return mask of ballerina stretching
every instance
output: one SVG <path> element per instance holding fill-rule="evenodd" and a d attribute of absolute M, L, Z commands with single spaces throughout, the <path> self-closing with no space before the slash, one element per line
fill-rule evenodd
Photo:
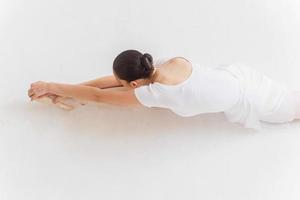
<path fill-rule="evenodd" d="M 295 119 L 300 119 L 300 91 L 293 91 L 289 89 L 283 84 L 277 82 L 253 69 L 241 64 L 235 64 L 212 67 L 206 67 L 194 63 L 183 57 L 175 57 L 158 62 L 158 60 L 154 63 L 151 55 L 147 53 L 143 54 L 136 50 L 127 50 L 122 52 L 114 59 L 113 66 L 113 74 L 78 84 L 68 84 L 40 81 L 32 83 L 27 95 L 33 100 L 38 100 L 42 98 L 51 98 L 54 104 L 63 103 L 66 99 L 70 99 L 78 100 L 83 106 L 88 102 L 94 102 L 117 105 L 118 106 L 138 106 L 166 108 L 181 116 L 189 117 L 204 113 L 214 113 L 223 112 L 230 122 L 237 122 L 244 125 L 244 127 L 249 128 L 261 129 L 260 122 L 280 123 L 293 121 Z M 120 88 L 123 90 L 109 90 L 113 88 Z"/>

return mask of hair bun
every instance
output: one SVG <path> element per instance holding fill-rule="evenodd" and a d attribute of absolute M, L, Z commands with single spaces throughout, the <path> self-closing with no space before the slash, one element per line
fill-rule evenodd
<path fill-rule="evenodd" d="M 153 67 L 153 59 L 151 55 L 147 53 L 146 53 L 142 55 L 141 58 L 141 65 L 144 67 L 145 71 L 151 70 Z"/>

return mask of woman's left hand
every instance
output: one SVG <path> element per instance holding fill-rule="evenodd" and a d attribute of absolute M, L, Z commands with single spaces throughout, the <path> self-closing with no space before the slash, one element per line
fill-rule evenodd
<path fill-rule="evenodd" d="M 35 100 L 44 96 L 48 95 L 49 89 L 49 83 L 47 82 L 39 81 L 31 84 L 31 88 L 28 91 L 28 95 L 31 99 L 31 101 Z"/>

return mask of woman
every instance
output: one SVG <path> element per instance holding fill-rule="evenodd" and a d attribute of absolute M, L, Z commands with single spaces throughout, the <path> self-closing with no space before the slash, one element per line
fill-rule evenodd
<path fill-rule="evenodd" d="M 300 91 L 294 91 L 290 90 L 284 85 L 274 81 L 268 77 L 242 64 L 221 65 L 213 67 L 205 67 L 191 62 L 185 58 L 181 57 L 175 57 L 164 62 L 154 64 L 152 56 L 147 53 L 143 54 L 136 50 L 126 50 L 119 54 L 115 59 L 113 63 L 113 75 L 104 77 L 79 84 L 64 84 L 40 81 L 33 83 L 28 91 L 28 95 L 33 101 L 45 96 L 52 97 L 54 103 L 60 102 L 66 98 L 72 98 L 81 101 L 88 101 L 105 103 L 123 106 L 133 106 L 140 105 L 148 107 L 155 107 L 166 108 L 181 116 L 187 117 L 205 113 L 214 113 L 223 112 L 230 122 L 236 122 L 241 124 L 247 128 L 261 129 L 261 121 L 276 123 L 280 123 L 289 122 L 300 117 Z M 104 88 L 123 87 L 124 91 L 107 90 Z"/>

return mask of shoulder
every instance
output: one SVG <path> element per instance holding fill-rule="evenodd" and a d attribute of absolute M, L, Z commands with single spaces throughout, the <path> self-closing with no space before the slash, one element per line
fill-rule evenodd
<path fill-rule="evenodd" d="M 170 62 L 177 63 L 182 63 L 182 62 L 186 63 L 188 63 L 186 62 L 191 63 L 188 59 L 185 58 L 180 56 L 177 56 L 172 58 L 168 61 Z"/>
<path fill-rule="evenodd" d="M 160 65 L 171 64 L 182 63 L 180 64 L 185 63 L 191 63 L 188 59 L 180 56 L 175 56 L 177 57 L 161 57 L 155 60 L 154 65 Z"/>

